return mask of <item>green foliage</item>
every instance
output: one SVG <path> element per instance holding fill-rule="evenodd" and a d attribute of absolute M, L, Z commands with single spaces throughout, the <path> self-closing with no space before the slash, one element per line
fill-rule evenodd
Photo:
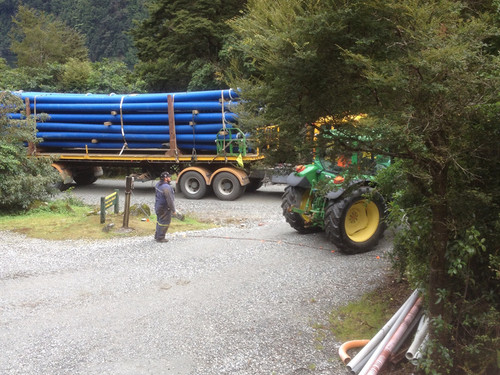
<path fill-rule="evenodd" d="M 88 48 L 91 61 L 99 61 L 106 58 L 123 62 L 130 68 L 137 62 L 136 53 L 132 43 L 132 39 L 128 31 L 132 28 L 134 20 L 142 20 L 146 15 L 147 10 L 144 4 L 146 0 L 112 0 L 108 1 L 94 0 L 53 0 L 49 1 L 31 0 L 23 0 L 22 5 L 55 17 L 61 22 L 78 31 L 85 37 L 85 41 Z M 6 36 L 13 24 L 12 18 L 16 13 L 20 0 L 2 0 L 0 4 L 0 32 Z M 8 60 L 11 65 L 14 61 L 14 56 L 9 52 L 10 44 L 8 38 L 0 39 L 0 55 Z"/>
<path fill-rule="evenodd" d="M 86 206 L 82 199 L 76 197 L 73 193 L 73 187 L 71 187 L 62 193 L 62 197 L 55 200 L 45 201 L 34 201 L 29 208 L 29 215 L 36 215 L 42 213 L 67 214 L 74 214 L 77 207 L 85 207 L 90 208 Z"/>
<path fill-rule="evenodd" d="M 43 67 L 30 67 L 10 68 L 6 65 L 0 67 L 0 89 L 16 91 L 16 90 L 35 91 L 53 91 L 56 89 L 57 79 L 62 72 L 62 64 L 49 64 Z"/>
<path fill-rule="evenodd" d="M 149 12 L 149 17 L 141 22 L 133 29 L 132 33 L 140 62 L 136 65 L 136 69 L 141 78 L 146 82 L 149 89 L 157 91 L 177 91 L 220 88 L 225 86 L 220 80 L 222 67 L 219 55 L 226 37 L 231 31 L 226 21 L 236 16 L 245 2 L 233 0 L 229 1 L 220 1 L 206 0 L 194 2 L 183 0 L 168 1 L 164 0 L 150 0 L 147 4 Z"/>
<path fill-rule="evenodd" d="M 27 150 L 23 145 L 24 141 L 34 141 L 33 123 L 29 120 L 15 122 L 7 120 L 6 113 L 15 112 L 23 108 L 23 103 L 16 97 L 3 91 L 0 95 L 0 172 L 2 176 L 0 180 L 0 212 L 11 212 L 26 209 L 35 201 L 47 198 L 54 191 L 51 187 L 59 177 L 51 165 L 51 160 L 29 157 Z"/>
<path fill-rule="evenodd" d="M 15 91 L 19 90 L 30 91 L 65 92 L 123 93 L 142 92 L 144 84 L 136 78 L 123 62 L 106 60 L 99 62 L 93 63 L 71 59 L 65 64 L 56 63 L 37 68 L 25 67 L 11 69 L 0 60 L 0 89 Z"/>
<path fill-rule="evenodd" d="M 476 342 L 471 332 L 477 330 L 494 346 L 498 327 L 491 319 L 495 314 L 482 315 L 483 304 L 499 311 L 498 262 L 500 188 L 498 179 L 499 127 L 498 88 L 500 84 L 498 45 L 498 13 L 491 12 L 499 2 L 416 1 L 410 0 L 347 2 L 328 0 L 312 2 L 289 0 L 278 2 L 251 0 L 243 16 L 232 23 L 238 39 L 231 51 L 240 74 L 236 75 L 232 86 L 242 87 L 241 96 L 247 100 L 241 110 L 241 125 L 253 128 L 267 124 L 280 125 L 280 132 L 297 135 L 289 149 L 280 149 L 285 155 L 296 155 L 303 152 L 305 124 L 312 124 L 322 117 L 326 119 L 320 130 L 335 126 L 336 136 L 327 145 L 332 158 L 361 151 L 390 156 L 400 160 L 379 179 L 381 190 L 392 195 L 390 220 L 398 227 L 394 252 L 394 264 L 416 285 L 426 289 L 427 307 L 435 322 L 432 334 L 435 346 L 426 368 L 427 372 L 446 373 L 452 367 L 472 367 L 464 353 Z M 471 326 L 464 326 L 461 311 L 450 306 L 468 307 L 472 317 L 475 308 L 483 320 L 467 320 Z M 347 115 L 365 113 L 367 117 L 359 121 L 337 121 Z M 474 364 L 485 369 L 489 361 Z M 495 349 L 486 355 L 494 356 Z"/>
<path fill-rule="evenodd" d="M 86 90 L 88 87 L 87 83 L 89 80 L 92 69 L 90 62 L 78 60 L 71 57 L 63 66 L 63 72 L 60 78 L 60 86 L 63 91 L 69 92 L 76 91 L 74 92 L 82 91 Z"/>
<path fill-rule="evenodd" d="M 87 58 L 88 53 L 83 36 L 67 26 L 60 21 L 43 12 L 39 12 L 21 5 L 18 9 L 16 16 L 13 20 L 13 26 L 10 32 L 12 52 L 16 54 L 17 58 L 17 65 L 20 67 L 41 67 L 49 63 L 65 63 L 68 59 L 73 58 L 83 60 Z"/>
<path fill-rule="evenodd" d="M 109 93 L 121 93 L 144 92 L 144 83 L 137 78 L 127 67 L 125 63 L 118 61 L 105 59 L 103 60 L 92 64 L 92 68 L 87 83 L 87 90 L 94 92 Z"/>

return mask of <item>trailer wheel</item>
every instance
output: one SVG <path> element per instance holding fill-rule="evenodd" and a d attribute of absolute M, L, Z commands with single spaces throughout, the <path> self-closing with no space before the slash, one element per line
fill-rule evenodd
<path fill-rule="evenodd" d="M 296 207 L 302 209 L 304 209 L 310 194 L 310 189 L 304 189 L 293 186 L 287 186 L 282 197 L 282 203 L 281 205 L 285 219 L 290 225 L 294 229 L 303 234 L 317 231 L 317 228 L 307 226 L 309 221 L 307 216 L 291 211 L 292 207 Z"/>
<path fill-rule="evenodd" d="M 207 191 L 207 187 L 206 182 L 202 175 L 195 171 L 189 171 L 182 175 L 179 186 L 182 193 L 188 199 L 200 199 L 204 197 Z"/>
<path fill-rule="evenodd" d="M 65 191 L 71 187 L 71 184 L 65 184 L 62 179 L 54 183 L 52 186 L 55 189 L 53 190 L 58 190 L 62 192 Z"/>
<path fill-rule="evenodd" d="M 246 186 L 246 192 L 254 192 L 263 186 L 263 179 L 259 178 L 252 178 L 252 177 L 248 179 L 250 179 L 250 183 L 247 185 Z"/>
<path fill-rule="evenodd" d="M 242 195 L 245 191 L 245 187 L 241 185 L 237 177 L 231 173 L 227 172 L 221 172 L 215 176 L 212 185 L 213 190 L 215 194 L 220 200 L 224 200 L 231 201 L 236 199 Z"/>
<path fill-rule="evenodd" d="M 325 214 L 325 232 L 329 240 L 335 244 L 342 253 L 353 254 L 360 253 L 372 250 L 376 246 L 384 231 L 386 226 L 384 222 L 385 202 L 382 196 L 369 187 L 361 187 L 336 201 L 330 203 L 327 208 Z M 372 196 L 369 198 L 364 197 L 367 194 Z"/>
<path fill-rule="evenodd" d="M 93 169 L 88 169 L 80 171 L 74 172 L 73 177 L 74 180 L 77 185 L 90 185 L 94 183 L 98 178 L 94 175 Z"/>

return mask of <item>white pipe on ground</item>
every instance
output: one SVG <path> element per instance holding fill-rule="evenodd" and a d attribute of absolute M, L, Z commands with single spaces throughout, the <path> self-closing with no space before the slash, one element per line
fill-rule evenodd
<path fill-rule="evenodd" d="M 352 367 L 351 372 L 351 374 L 355 374 L 359 373 L 374 353 L 377 348 L 375 347 L 366 355 Z"/>
<path fill-rule="evenodd" d="M 415 290 L 398 310 L 391 318 L 383 327 L 357 355 L 351 360 L 347 366 L 348 370 L 355 373 L 359 373 L 359 370 L 355 371 L 355 367 L 357 369 L 359 363 L 364 362 L 364 358 L 367 356 L 371 357 L 371 353 L 378 345 L 391 329 L 397 320 L 402 314 L 406 310 L 406 314 L 414 303 L 418 296 L 418 290 Z"/>
<path fill-rule="evenodd" d="M 421 344 L 415 353 L 413 357 L 410 361 L 413 365 L 417 366 L 421 358 L 426 346 L 429 339 L 429 334 L 427 334 L 424 338 Z"/>
<path fill-rule="evenodd" d="M 419 348 L 427 334 L 429 325 L 429 319 L 424 314 L 420 320 L 419 325 L 415 334 L 414 340 L 412 342 L 405 355 L 406 358 L 411 361 L 415 356 L 415 354 Z"/>
<path fill-rule="evenodd" d="M 384 365 L 387 360 L 393 352 L 394 348 L 396 347 L 406 331 L 416 317 L 422 305 L 423 299 L 420 297 L 414 304 L 411 309 L 405 317 L 403 321 L 394 334 L 387 343 L 380 354 L 370 368 L 367 375 L 377 375 Z"/>
<path fill-rule="evenodd" d="M 360 371 L 358 375 L 365 375 L 373 363 L 381 352 L 382 352 L 383 348 L 392 336 L 406 316 L 414 304 L 418 297 L 418 290 L 415 290 L 408 299 L 393 317 L 382 329 L 376 336 L 377 340 L 375 343 L 375 336 L 373 340 L 374 342 L 373 347 L 370 343 L 362 349 L 364 350 L 368 347 L 375 348 L 375 351 L 371 354 L 369 359 Z M 348 365 L 354 366 L 352 363 L 361 353 L 361 351 Z M 389 325 L 390 321 L 393 324 Z"/>
<path fill-rule="evenodd" d="M 419 310 L 418 314 L 417 315 L 408 328 L 396 347 L 394 348 L 394 352 L 397 352 L 400 348 L 406 341 L 409 336 L 416 331 L 416 328 L 420 321 L 423 314 L 423 310 Z"/>

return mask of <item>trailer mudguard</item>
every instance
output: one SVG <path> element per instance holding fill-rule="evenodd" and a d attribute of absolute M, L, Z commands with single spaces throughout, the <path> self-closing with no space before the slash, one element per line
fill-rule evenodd
<path fill-rule="evenodd" d="M 65 166 L 64 164 L 56 163 L 52 163 L 52 167 L 54 167 L 59 173 L 61 177 L 63 184 L 69 184 L 73 182 L 73 178 L 72 171 Z"/>
<path fill-rule="evenodd" d="M 207 169 L 203 167 L 197 166 L 192 166 L 184 169 L 179 173 L 177 177 L 177 181 L 180 181 L 182 175 L 189 171 L 194 171 L 199 173 L 204 179 L 207 185 L 211 184 L 210 183 L 210 180 L 211 172 Z"/>
<path fill-rule="evenodd" d="M 286 180 L 287 185 L 299 187 L 307 189 L 311 188 L 311 185 L 309 181 L 306 177 L 302 177 L 298 176 L 294 173 L 290 173 L 292 174 L 289 174 Z"/>
<path fill-rule="evenodd" d="M 239 181 L 241 186 L 249 185 L 250 181 L 250 180 L 247 173 L 245 171 L 232 167 L 225 167 L 217 169 L 210 177 L 210 180 L 209 184 L 211 185 L 213 180 L 217 174 L 218 174 L 222 172 L 227 172 L 232 174 L 237 177 Z"/>

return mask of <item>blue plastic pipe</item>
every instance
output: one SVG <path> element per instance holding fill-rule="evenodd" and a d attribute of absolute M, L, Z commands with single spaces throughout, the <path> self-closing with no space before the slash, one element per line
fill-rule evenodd
<path fill-rule="evenodd" d="M 120 113 L 120 104 L 116 103 L 98 104 L 83 104 L 79 103 L 69 104 L 52 104 L 42 103 L 38 104 L 31 103 L 30 106 L 31 113 L 62 113 L 66 114 L 73 113 L 83 114 L 94 113 L 112 113 L 110 112 Z M 166 101 L 161 103 L 123 103 L 121 110 L 122 113 L 167 113 L 168 110 Z M 208 112 L 218 112 L 222 111 L 222 104 L 218 102 L 210 102 L 184 102 L 174 103 L 174 112 L 190 112 L 194 110 Z M 224 110 L 230 111 L 238 103 L 232 102 L 224 102 Z"/>
<path fill-rule="evenodd" d="M 88 123 L 103 124 L 106 122 L 117 124 L 121 124 L 121 118 L 119 114 L 115 115 L 97 114 L 49 114 L 49 118 L 46 122 L 69 123 Z M 188 124 L 193 121 L 198 124 L 205 123 L 221 123 L 223 119 L 223 115 L 220 113 L 201 113 L 196 115 L 188 114 L 175 114 L 175 120 L 176 124 Z M 160 123 L 167 124 L 170 122 L 167 114 L 123 114 L 123 120 L 124 124 L 139 124 L 143 123 L 150 124 Z M 224 115 L 224 119 L 228 122 L 237 122 L 237 114 L 229 112 Z M 8 116 L 15 120 L 23 119 L 22 115 L 17 113 L 13 113 Z"/>
<path fill-rule="evenodd" d="M 31 102 L 44 103 L 73 104 L 84 103 L 88 104 L 93 103 L 119 103 L 123 100 L 124 103 L 142 103 L 167 102 L 167 96 L 172 95 L 175 102 L 208 101 L 217 101 L 222 98 L 229 101 L 238 98 L 238 94 L 233 89 L 226 89 L 222 90 L 214 90 L 187 92 L 161 93 L 135 94 L 83 94 L 61 93 L 39 92 L 11 92 L 23 99 L 29 98 Z"/>
<path fill-rule="evenodd" d="M 97 143 L 87 142 L 69 142 L 45 141 L 38 144 L 38 147 L 46 148 L 67 149 L 102 149 L 121 150 L 124 144 L 119 142 L 101 142 Z M 145 142 L 127 142 L 127 147 L 131 149 L 167 149 L 169 148 L 168 144 L 163 143 Z M 212 152 L 217 150 L 216 144 L 208 144 L 183 142 L 176 145 L 181 149 L 190 150 L 194 148 L 199 151 L 210 151 Z"/>
<path fill-rule="evenodd" d="M 121 125 L 111 125 L 107 126 L 98 124 L 61 123 L 37 123 L 36 129 L 41 132 L 84 132 L 107 133 L 121 133 L 122 129 Z M 190 134 L 194 133 L 199 134 L 213 133 L 214 134 L 218 132 L 223 128 L 222 124 L 198 124 L 194 125 L 176 125 L 175 128 L 177 134 Z M 133 133 L 138 134 L 152 134 L 169 133 L 169 126 L 165 124 L 157 125 L 149 125 L 142 124 L 138 125 L 124 125 L 123 130 L 125 134 Z M 225 128 L 232 128 L 232 124 L 227 124 Z"/>
<path fill-rule="evenodd" d="M 75 132 L 38 132 L 36 136 L 37 138 L 41 138 L 45 140 L 76 140 L 83 139 L 90 140 L 94 139 L 98 141 L 119 141 L 124 140 L 131 141 L 150 142 L 154 141 L 161 142 L 168 142 L 171 137 L 167 134 L 125 134 L 125 138 L 121 133 L 97 133 Z M 178 142 L 188 141 L 203 142 L 215 142 L 218 134 L 177 134 L 176 138 Z"/>

